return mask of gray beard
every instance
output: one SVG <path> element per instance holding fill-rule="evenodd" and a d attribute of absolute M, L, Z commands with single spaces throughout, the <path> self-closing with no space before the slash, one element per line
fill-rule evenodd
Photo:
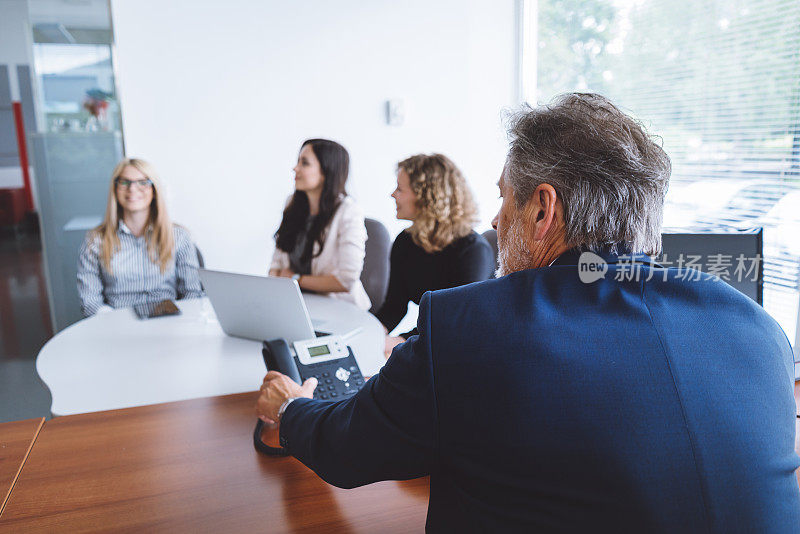
<path fill-rule="evenodd" d="M 533 257 L 524 240 L 523 225 L 520 217 L 514 217 L 509 227 L 502 237 L 498 231 L 498 262 L 499 266 L 495 273 L 497 278 L 529 268 L 533 265 Z"/>

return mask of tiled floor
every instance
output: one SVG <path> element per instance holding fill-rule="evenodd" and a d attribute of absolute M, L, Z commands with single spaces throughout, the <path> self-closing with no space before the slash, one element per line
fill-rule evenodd
<path fill-rule="evenodd" d="M 42 346 L 52 335 L 43 269 L 41 247 L 38 235 L 21 233 L 17 236 L 4 232 L 0 237 L 0 422 L 4 422 L 50 415 L 51 398 L 48 390 L 40 380 L 35 369 L 35 359 Z"/>

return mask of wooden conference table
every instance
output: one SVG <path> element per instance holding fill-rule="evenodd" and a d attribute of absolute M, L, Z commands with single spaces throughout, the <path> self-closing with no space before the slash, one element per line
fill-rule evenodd
<path fill-rule="evenodd" d="M 170 531 L 233 532 L 421 532 L 424 527 L 429 489 L 428 478 L 400 482 L 388 481 L 346 491 L 328 485 L 294 458 L 275 458 L 258 455 L 252 447 L 253 407 L 257 392 L 63 417 L 48 421 L 40 432 L 35 421 L 15 423 L 23 444 L 35 440 L 0 519 L 0 532 Z M 800 422 L 796 422 L 796 451 L 800 452 Z M 274 443 L 277 431 L 268 429 L 264 438 Z M 800 381 L 794 388 L 796 404 L 800 405 Z"/>
<path fill-rule="evenodd" d="M 0 424 L 0 517 L 2 512 L 31 449 L 44 423 L 44 418 L 33 419 L 4 423 Z"/>
<path fill-rule="evenodd" d="M 420 532 L 424 530 L 429 490 L 428 478 L 402 482 L 386 481 L 347 491 L 330 486 L 294 458 L 263 457 L 253 449 L 252 434 L 256 420 L 253 409 L 257 392 L 239 394 L 56 418 L 44 424 L 0 518 L 0 532 L 62 532 L 113 531 L 180 532 Z M 276 430 L 268 430 L 264 438 L 277 443 Z"/>
<path fill-rule="evenodd" d="M 227 336 L 222 330 L 208 298 L 176 301 L 183 315 L 141 321 L 137 319 L 132 309 L 119 309 L 82 320 L 58 333 L 41 349 L 36 362 L 37 371 L 53 396 L 51 411 L 54 415 L 66 415 L 246 392 L 259 388 L 266 370 L 261 354 L 261 342 Z M 337 334 L 358 331 L 348 341 L 365 376 L 376 375 L 384 363 L 384 329 L 375 317 L 351 304 L 334 298 L 305 294 L 304 298 L 310 315 L 321 330 Z"/>

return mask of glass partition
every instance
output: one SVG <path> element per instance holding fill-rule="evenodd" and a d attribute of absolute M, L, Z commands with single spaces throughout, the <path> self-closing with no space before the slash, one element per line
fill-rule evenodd
<path fill-rule="evenodd" d="M 35 43 L 33 47 L 35 68 L 40 90 L 41 107 L 44 118 L 44 129 L 51 132 L 94 131 L 120 131 L 119 108 L 117 101 L 111 59 L 111 46 L 106 44 L 69 44 Z"/>
<path fill-rule="evenodd" d="M 29 16 L 32 36 L 37 132 L 30 135 L 31 147 L 52 323 L 56 332 L 82 318 L 76 283 L 78 253 L 86 232 L 100 223 L 105 207 L 111 171 L 124 154 L 121 117 L 113 67 L 113 38 L 108 0 L 87 0 L 79 3 L 44 0 L 29 0 Z"/>

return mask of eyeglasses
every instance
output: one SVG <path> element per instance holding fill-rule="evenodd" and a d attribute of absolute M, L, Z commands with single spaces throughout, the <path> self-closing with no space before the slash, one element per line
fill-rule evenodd
<path fill-rule="evenodd" d="M 119 177 L 114 181 L 118 187 L 126 188 L 130 189 L 134 185 L 140 190 L 145 190 L 150 188 L 153 186 L 153 182 L 149 179 L 139 180 L 131 180 Z"/>

